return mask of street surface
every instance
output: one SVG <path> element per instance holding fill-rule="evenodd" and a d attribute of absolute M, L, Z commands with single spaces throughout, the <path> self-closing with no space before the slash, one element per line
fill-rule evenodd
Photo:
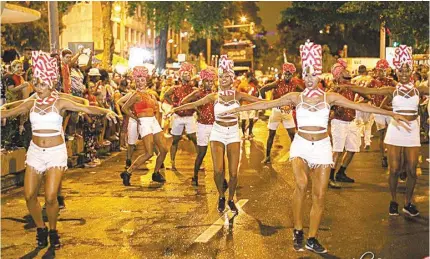
<path fill-rule="evenodd" d="M 232 220 L 230 212 L 220 216 L 217 210 L 218 195 L 214 184 L 210 151 L 206 157 L 204 164 L 206 171 L 200 173 L 199 187 L 190 186 L 195 155 L 190 141 L 182 141 L 176 158 L 177 173 L 167 169 L 165 173 L 167 182 L 163 185 L 151 181 L 151 170 L 140 170 L 133 174 L 130 187 L 124 187 L 119 176 L 125 165 L 125 151 L 109 158 L 98 168 L 72 169 L 67 172 L 63 184 L 63 193 L 66 199 L 66 209 L 60 211 L 58 227 L 63 247 L 55 253 L 55 258 L 199 258 L 358 258 L 369 252 L 364 258 L 371 258 L 370 251 L 374 254 L 374 258 L 405 259 L 423 258 L 429 255 L 429 175 L 420 171 L 415 193 L 415 200 L 421 216 L 413 218 L 402 215 L 395 217 L 387 215 L 390 198 L 387 180 L 387 169 L 381 168 L 378 148 L 379 138 L 374 136 L 371 150 L 356 155 L 346 173 L 357 181 L 353 184 L 344 184 L 341 190 L 328 190 L 324 214 L 318 237 L 319 241 L 328 249 L 329 254 L 321 256 L 308 252 L 295 252 L 292 247 L 292 235 L 293 223 L 291 205 L 294 182 L 288 151 L 290 142 L 284 128 L 279 128 L 272 152 L 274 163 L 270 168 L 259 163 L 264 157 L 267 134 L 266 122 L 258 121 L 255 130 L 256 137 L 251 142 L 247 140 L 242 147 L 242 155 L 236 201 L 242 206 L 239 215 Z M 2 194 L 2 227 L 1 258 L 54 258 L 54 253 L 51 249 L 35 250 L 35 227 L 27 211 L 21 187 Z M 311 201 L 310 184 L 305 212 L 305 237 L 308 232 L 309 216 Z M 403 206 L 404 183 L 399 183 L 399 206 Z M 166 159 L 166 166 L 170 168 L 170 153 Z M 42 205 L 44 201 L 42 188 L 39 198 Z M 147 166 L 153 169 L 154 158 Z"/>

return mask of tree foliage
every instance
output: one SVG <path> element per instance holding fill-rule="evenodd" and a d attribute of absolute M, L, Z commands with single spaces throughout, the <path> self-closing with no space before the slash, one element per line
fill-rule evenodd
<path fill-rule="evenodd" d="M 34 49 L 38 49 L 46 51 L 50 51 L 49 36 L 48 9 L 48 5 L 46 1 L 36 2 L 38 1 L 8 1 L 8 3 L 22 6 L 33 9 L 41 13 L 41 18 L 36 21 L 28 23 L 12 24 L 1 24 L 2 41 L 1 42 L 3 49 L 14 48 L 21 50 L 26 47 L 30 47 Z M 61 18 L 75 2 L 67 1 L 60 1 L 58 2 L 60 29 L 60 34 L 65 25 L 61 23 Z"/>
<path fill-rule="evenodd" d="M 409 45 L 414 47 L 414 52 L 419 52 L 423 53 L 428 51 L 429 45 L 429 2 L 423 1 L 410 2 L 400 1 L 389 1 L 385 2 L 349 2 L 344 4 L 338 11 L 339 13 L 352 14 L 357 14 L 363 17 L 370 21 L 370 28 L 374 29 L 378 29 L 381 22 L 385 22 L 385 25 L 389 30 L 393 41 L 397 41 L 403 44 Z"/>
<path fill-rule="evenodd" d="M 292 6 L 282 12 L 282 19 L 278 27 L 282 46 L 287 46 L 289 54 L 297 55 L 299 51 L 299 45 L 310 39 L 322 45 L 327 45 L 333 55 L 337 55 L 344 45 L 348 45 L 348 56 L 379 56 L 379 31 L 381 22 L 384 22 L 391 33 L 392 40 L 414 46 L 414 52 L 421 52 L 428 49 L 429 11 L 428 2 L 368 2 L 352 1 L 350 2 L 293 2 Z"/>

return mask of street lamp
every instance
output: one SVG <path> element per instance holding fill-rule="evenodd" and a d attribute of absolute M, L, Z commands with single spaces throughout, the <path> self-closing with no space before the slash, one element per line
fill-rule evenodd
<path fill-rule="evenodd" d="M 243 15 L 243 16 L 240 17 L 240 21 L 243 23 L 245 23 L 247 21 L 247 17 Z"/>

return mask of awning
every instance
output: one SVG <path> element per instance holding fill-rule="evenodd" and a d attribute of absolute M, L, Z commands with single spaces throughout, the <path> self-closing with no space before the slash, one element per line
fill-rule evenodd
<path fill-rule="evenodd" d="M 28 8 L 17 5 L 6 3 L 3 0 L 1 3 L 1 23 L 6 24 L 19 23 L 23 23 L 32 22 L 40 19 L 41 15 L 38 11 Z"/>

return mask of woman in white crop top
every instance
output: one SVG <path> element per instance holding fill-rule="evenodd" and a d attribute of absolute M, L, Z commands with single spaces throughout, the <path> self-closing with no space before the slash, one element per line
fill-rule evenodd
<path fill-rule="evenodd" d="M 318 253 L 326 253 L 327 251 L 316 239 L 317 232 L 322 216 L 325 195 L 328 185 L 330 168 L 333 164 L 332 153 L 332 148 L 329 136 L 327 132 L 330 106 L 336 105 L 367 112 L 377 113 L 392 116 L 397 120 L 405 120 L 402 116 L 397 114 L 362 103 L 355 103 L 336 93 L 325 93 L 318 88 L 319 79 L 318 74 L 318 70 L 312 66 L 304 64 L 303 80 L 304 78 L 306 89 L 301 93 L 295 92 L 289 93 L 278 99 L 267 102 L 258 102 L 229 110 L 222 114 L 231 114 L 248 110 L 264 110 L 276 107 L 281 107 L 291 105 L 296 107 L 296 114 L 298 130 L 290 148 L 290 157 L 296 184 L 293 196 L 294 234 L 294 250 L 303 251 L 303 210 L 307 187 L 308 182 L 308 178 L 312 178 L 313 201 L 310 217 L 309 237 L 306 244 L 306 248 Z"/>
<path fill-rule="evenodd" d="M 225 176 L 224 163 L 224 156 L 226 151 L 229 164 L 229 182 L 228 186 L 229 190 L 228 200 L 228 204 L 232 212 L 237 215 L 238 211 L 233 200 L 235 194 L 237 183 L 237 176 L 240 157 L 240 138 L 238 124 L 238 119 L 236 115 L 230 116 L 220 116 L 221 113 L 229 109 L 240 106 L 240 101 L 254 102 L 262 100 L 258 98 L 244 93 L 238 92 L 232 88 L 234 76 L 233 65 L 233 61 L 227 59 L 227 55 L 221 55 L 218 73 L 219 79 L 219 92 L 210 94 L 195 102 L 189 103 L 175 108 L 167 115 L 171 115 L 177 111 L 188 109 L 192 109 L 210 102 L 215 102 L 214 106 L 215 122 L 212 129 L 210 137 L 210 142 L 214 171 L 214 178 L 219 194 L 218 210 L 222 213 L 225 209 L 225 204 L 226 200 L 224 194 L 225 190 L 223 184 Z"/>
<path fill-rule="evenodd" d="M 388 99 L 392 101 L 393 113 L 404 115 L 408 120 L 411 128 L 408 130 L 398 126 L 398 122 L 392 120 L 388 126 L 384 142 L 387 146 L 388 152 L 387 152 L 390 171 L 389 182 L 391 194 L 391 200 L 389 210 L 389 215 L 399 215 L 396 193 L 399 176 L 401 172 L 401 156 L 403 155 L 407 175 L 405 201 L 405 205 L 402 211 L 412 216 L 416 216 L 420 213 L 412 203 L 413 199 L 413 193 L 417 179 L 416 170 L 420 149 L 420 128 L 418 114 L 419 101 L 421 96 L 429 94 L 429 87 L 415 87 L 411 79 L 412 71 L 411 60 L 401 63 L 396 63 L 397 67 L 396 71 L 399 81 L 396 87 L 387 86 L 379 88 L 370 88 L 350 87 L 351 90 L 363 94 L 374 94 L 387 96 Z"/>
<path fill-rule="evenodd" d="M 36 98 L 31 97 L 12 109 L 1 111 L 1 118 L 6 118 L 28 113 L 30 113 L 30 121 L 32 125 L 33 137 L 29 148 L 27 152 L 25 177 L 24 182 L 24 193 L 28 209 L 37 227 L 37 242 L 39 247 L 46 247 L 48 243 L 47 239 L 49 234 L 51 245 L 57 249 L 61 247 L 56 229 L 58 210 L 57 194 L 61 181 L 64 172 L 67 168 L 67 151 L 64 139 L 62 125 L 62 116 L 66 110 L 95 114 L 106 115 L 107 118 L 116 122 L 116 115 L 111 111 L 92 106 L 87 106 L 76 103 L 57 94 L 53 87 L 56 83 L 57 73 L 51 73 L 56 70 L 48 62 L 43 66 L 33 67 L 33 84 L 37 94 Z M 42 218 L 42 210 L 37 198 L 41 181 L 45 173 L 45 194 L 46 208 L 49 224 L 49 233 Z M 38 52 L 33 52 L 33 55 L 44 55 L 48 61 L 50 56 Z M 48 67 L 47 71 L 40 70 L 40 67 Z"/>

